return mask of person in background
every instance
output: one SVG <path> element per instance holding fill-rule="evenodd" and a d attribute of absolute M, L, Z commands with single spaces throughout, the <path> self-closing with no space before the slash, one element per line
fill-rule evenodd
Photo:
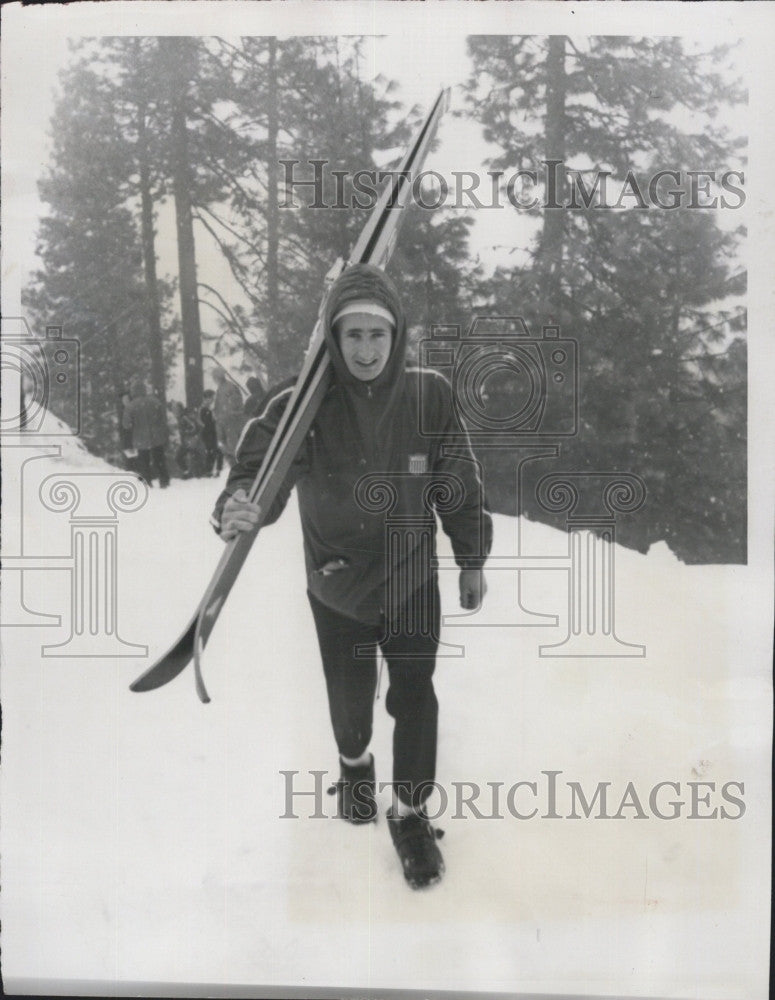
<path fill-rule="evenodd" d="M 198 475 L 201 464 L 200 458 L 202 449 L 200 439 L 198 423 L 193 413 L 180 402 L 175 402 L 174 410 L 179 436 L 179 444 L 176 454 L 176 460 L 183 479 Z"/>
<path fill-rule="evenodd" d="M 133 447 L 132 428 L 125 426 L 124 418 L 132 398 L 129 388 L 125 385 L 119 389 L 117 406 L 118 418 L 118 431 L 120 446 L 120 461 L 126 470 L 139 475 L 140 471 L 138 464 L 138 451 Z"/>
<path fill-rule="evenodd" d="M 247 380 L 246 384 L 249 394 L 248 398 L 245 402 L 243 412 L 245 417 L 249 419 L 257 416 L 261 409 L 263 403 L 266 398 L 266 393 L 260 379 L 256 376 L 250 376 Z"/>
<path fill-rule="evenodd" d="M 205 463 L 206 475 L 219 476 L 223 466 L 223 454 L 218 446 L 217 433 L 212 410 L 214 404 L 215 392 L 211 388 L 203 392 L 203 403 L 199 412 L 201 442 L 205 452 Z"/>
<path fill-rule="evenodd" d="M 133 447 L 137 450 L 137 470 L 150 487 L 154 478 L 158 478 L 160 488 L 166 488 L 169 484 L 169 474 L 167 468 L 165 450 L 168 438 L 167 420 L 163 404 L 154 396 L 148 394 L 145 383 L 138 379 L 132 384 L 131 399 L 125 408 L 122 422 L 124 428 L 131 431 Z"/>
<path fill-rule="evenodd" d="M 119 394 L 119 413 L 120 417 L 119 424 L 119 434 L 121 449 L 125 453 L 133 449 L 131 428 L 124 426 L 124 416 L 131 401 L 131 396 L 126 387 L 122 387 Z"/>
<path fill-rule="evenodd" d="M 233 465 L 236 446 L 240 436 L 244 422 L 242 395 L 240 390 L 223 369 L 217 368 L 212 375 L 217 387 L 215 393 L 213 412 L 216 429 L 218 445 L 229 464 Z"/>

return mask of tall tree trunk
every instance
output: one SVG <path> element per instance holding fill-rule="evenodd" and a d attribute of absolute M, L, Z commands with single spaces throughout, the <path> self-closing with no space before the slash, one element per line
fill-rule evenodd
<path fill-rule="evenodd" d="M 545 126 L 547 186 L 541 247 L 540 271 L 541 275 L 541 306 L 546 322 L 556 322 L 560 320 L 562 285 L 562 267 L 564 244 L 565 209 L 561 207 L 564 203 L 566 190 L 565 175 L 565 142 L 566 130 L 565 107 L 567 84 L 565 66 L 566 40 L 564 36 L 550 36 L 546 64 L 546 119 Z"/>
<path fill-rule="evenodd" d="M 272 346 L 276 341 L 279 309 L 278 264 L 279 238 L 278 177 L 278 140 L 279 126 L 278 103 L 277 39 L 272 35 L 268 40 L 267 95 L 267 262 L 266 271 L 267 293 L 266 342 Z"/>
<path fill-rule="evenodd" d="M 166 407 L 166 379 L 163 354 L 163 343 L 157 275 L 153 209 L 147 141 L 146 118 L 147 112 L 143 97 L 138 101 L 137 116 L 138 154 L 140 181 L 141 211 L 141 226 L 144 272 L 147 300 L 147 317 L 148 339 L 152 385 L 157 396 Z"/>
<path fill-rule="evenodd" d="M 179 280 L 184 358 L 184 373 L 187 407 L 198 409 L 202 403 L 203 381 L 201 331 L 199 311 L 192 201 L 192 188 L 188 144 L 187 111 L 187 94 L 193 68 L 192 42 L 189 38 L 163 37 L 160 42 L 164 56 L 168 55 L 175 72 L 173 78 L 177 84 L 172 95 L 171 142 L 173 187 L 176 218 L 179 271 Z"/>
<path fill-rule="evenodd" d="M 336 72 L 336 106 L 334 118 L 336 133 L 339 137 L 336 152 L 344 148 L 346 140 L 344 126 L 345 115 L 351 116 L 352 108 L 349 115 L 345 103 L 342 83 L 343 79 L 343 73 L 341 62 L 339 36 L 334 36 L 334 45 Z M 350 248 L 350 239 L 347 226 L 347 211 L 336 211 L 335 217 L 338 245 L 337 257 L 347 260 Z"/>

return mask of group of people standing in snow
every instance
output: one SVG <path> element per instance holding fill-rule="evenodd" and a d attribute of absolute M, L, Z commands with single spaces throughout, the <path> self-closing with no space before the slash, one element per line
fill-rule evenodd
<path fill-rule="evenodd" d="M 260 379 L 249 377 L 247 384 L 249 394 L 245 402 L 239 386 L 219 367 L 212 376 L 217 388 L 204 390 L 202 406 L 196 411 L 179 402 L 170 403 L 170 419 L 162 403 L 141 378 L 134 381 L 129 392 L 122 396 L 120 433 L 122 452 L 130 465 L 150 486 L 156 480 L 161 488 L 166 488 L 171 480 L 166 454 L 171 440 L 170 425 L 177 431 L 177 444 L 174 454 L 175 462 L 182 478 L 220 475 L 225 457 L 229 465 L 233 464 L 237 443 L 246 420 L 254 416 L 263 395 Z"/>

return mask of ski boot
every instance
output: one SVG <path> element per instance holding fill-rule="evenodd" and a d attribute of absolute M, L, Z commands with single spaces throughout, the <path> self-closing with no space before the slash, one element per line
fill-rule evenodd
<path fill-rule="evenodd" d="M 444 862 L 436 841 L 443 836 L 443 832 L 432 827 L 423 810 L 405 816 L 395 815 L 392 809 L 387 813 L 388 825 L 393 842 L 402 864 L 405 879 L 413 889 L 426 888 L 440 881 L 445 870 Z"/>
<path fill-rule="evenodd" d="M 340 779 L 329 790 L 329 794 L 336 794 L 338 807 L 337 816 L 355 824 L 362 824 L 375 821 L 377 817 L 377 806 L 375 798 L 375 775 L 374 756 L 370 755 L 369 763 L 357 766 L 349 766 L 340 760 Z"/>

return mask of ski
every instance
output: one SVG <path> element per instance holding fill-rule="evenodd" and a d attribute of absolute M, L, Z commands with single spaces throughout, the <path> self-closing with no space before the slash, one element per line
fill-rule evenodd
<path fill-rule="evenodd" d="M 330 285 L 347 267 L 357 263 L 369 263 L 384 269 L 389 261 L 396 243 L 399 227 L 405 216 L 414 181 L 421 169 L 441 118 L 449 103 L 449 90 L 443 89 L 416 134 L 398 169 L 391 172 L 389 181 L 373 209 L 346 263 L 338 259 L 326 276 L 326 288 L 300 373 L 262 464 L 249 491 L 250 500 L 258 504 L 263 514 L 269 510 L 286 477 L 317 412 L 329 384 L 330 364 L 324 338 L 323 323 Z M 202 653 L 228 596 L 262 525 L 262 517 L 252 531 L 242 533 L 226 545 L 203 597 L 185 631 L 168 651 L 130 685 L 130 691 L 141 692 L 157 689 L 177 677 L 193 659 L 197 694 L 203 703 L 211 701 L 203 680 L 201 663 Z"/>

